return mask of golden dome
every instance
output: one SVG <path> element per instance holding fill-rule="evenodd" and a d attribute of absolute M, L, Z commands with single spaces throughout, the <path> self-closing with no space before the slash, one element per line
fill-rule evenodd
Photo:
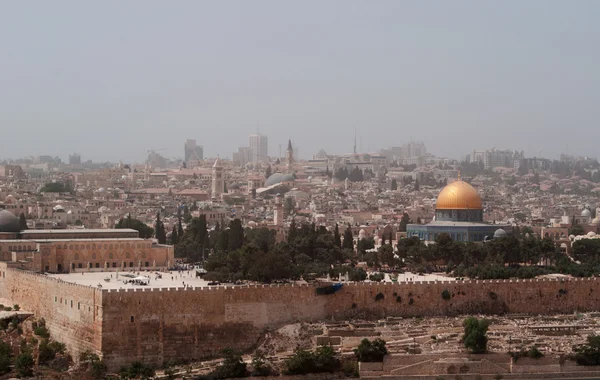
<path fill-rule="evenodd" d="M 440 193 L 437 199 L 436 205 L 436 209 L 448 209 L 452 210 L 459 209 L 472 209 L 479 210 L 483 209 L 481 199 L 476 189 L 469 184 L 461 180 L 457 180 L 447 185 Z"/>

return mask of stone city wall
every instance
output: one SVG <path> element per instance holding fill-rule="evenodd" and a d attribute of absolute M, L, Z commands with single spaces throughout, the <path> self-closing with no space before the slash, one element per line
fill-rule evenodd
<path fill-rule="evenodd" d="M 283 324 L 305 321 L 396 316 L 400 317 L 508 313 L 547 314 L 600 310 L 600 281 L 593 279 L 574 279 L 567 281 L 554 280 L 434 282 L 389 284 L 362 283 L 345 284 L 342 289 L 332 295 L 316 295 L 315 287 L 294 285 L 173 289 L 128 289 L 103 291 L 103 326 L 102 351 L 107 362 L 122 364 L 136 359 L 158 364 L 171 358 L 197 360 L 218 355 L 221 349 L 231 347 L 242 351 L 255 346 L 265 328 L 274 328 Z M 441 293 L 447 289 L 451 299 L 444 300 Z M 375 300 L 380 292 L 384 299 Z"/>
<path fill-rule="evenodd" d="M 44 319 L 52 338 L 66 344 L 69 351 L 76 360 L 80 353 L 89 350 L 101 355 L 102 300 L 102 292 L 94 288 L 66 282 L 43 275 L 6 267 L 6 263 L 0 263 L 0 303 L 6 306 L 13 306 L 17 303 L 21 310 L 33 312 L 36 317 Z"/>
<path fill-rule="evenodd" d="M 256 347 L 265 329 L 273 329 L 285 324 L 306 321 L 323 321 L 392 316 L 404 317 L 512 313 L 543 314 L 566 313 L 600 310 L 600 280 L 592 279 L 550 280 L 435 282 L 390 284 L 362 283 L 345 284 L 336 294 L 317 295 L 314 286 L 285 285 L 229 286 L 213 288 L 133 288 L 116 290 L 100 289 L 72 284 L 40 275 L 9 268 L 0 262 L 0 299 L 6 305 L 19 304 L 23 310 L 29 310 L 46 319 L 53 337 L 66 343 L 73 354 L 89 349 L 101 353 L 112 370 L 136 360 L 159 365 L 170 359 L 183 360 L 198 360 L 218 356 L 222 349 L 228 347 L 243 351 Z M 449 300 L 444 300 L 441 293 L 448 290 Z"/>

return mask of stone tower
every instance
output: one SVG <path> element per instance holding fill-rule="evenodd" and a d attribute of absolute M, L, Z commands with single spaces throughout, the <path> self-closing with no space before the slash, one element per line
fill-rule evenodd
<path fill-rule="evenodd" d="M 283 224 L 283 219 L 284 213 L 283 206 L 280 193 L 279 195 L 278 193 L 275 200 L 274 221 L 275 226 L 282 226 Z"/>
<path fill-rule="evenodd" d="M 293 159 L 293 150 L 291 142 L 291 140 L 288 140 L 288 146 L 286 152 L 286 165 L 288 173 L 291 173 L 292 171 Z"/>
<path fill-rule="evenodd" d="M 217 199 L 221 197 L 224 191 L 224 186 L 223 169 L 220 158 L 217 158 L 212 168 L 212 192 L 211 196 L 213 199 Z"/>

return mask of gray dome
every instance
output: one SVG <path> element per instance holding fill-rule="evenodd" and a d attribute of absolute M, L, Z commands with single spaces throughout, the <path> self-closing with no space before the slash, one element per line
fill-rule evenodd
<path fill-rule="evenodd" d="M 10 212 L 6 210 L 2 210 L 0 213 L 0 232 L 4 232 L 13 233 L 21 231 L 20 226 L 19 218 Z"/>
<path fill-rule="evenodd" d="M 266 187 L 285 182 L 295 181 L 293 175 L 289 174 L 278 173 L 274 173 L 266 180 L 265 185 Z"/>
<path fill-rule="evenodd" d="M 505 230 L 501 228 L 498 228 L 494 233 L 493 237 L 496 238 L 502 238 L 507 236 L 507 234 Z"/>
<path fill-rule="evenodd" d="M 581 212 L 581 216 L 584 217 L 591 217 L 591 213 L 590 210 L 586 209 L 585 209 Z"/>

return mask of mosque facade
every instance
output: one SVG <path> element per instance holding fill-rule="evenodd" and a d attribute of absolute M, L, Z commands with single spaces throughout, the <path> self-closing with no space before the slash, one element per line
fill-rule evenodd
<path fill-rule="evenodd" d="M 494 238 L 504 237 L 509 227 L 485 223 L 483 219 L 483 207 L 481 199 L 476 189 L 460 179 L 449 184 L 442 190 L 437 198 L 434 221 L 428 224 L 408 224 L 407 229 L 407 237 L 416 237 L 424 241 L 434 241 L 441 233 L 447 233 L 453 240 L 463 242 L 481 242 Z"/>

